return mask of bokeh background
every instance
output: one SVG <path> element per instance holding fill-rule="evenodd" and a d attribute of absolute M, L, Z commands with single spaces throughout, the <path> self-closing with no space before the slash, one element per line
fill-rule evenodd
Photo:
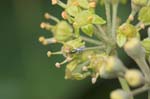
<path fill-rule="evenodd" d="M 49 12 L 55 16 L 61 18 L 60 14 L 62 10 L 59 6 L 52 6 L 50 0 L 0 0 L 0 99 L 109 99 L 109 92 L 114 89 L 120 87 L 117 80 L 100 80 L 93 86 L 90 79 L 80 81 L 64 80 L 64 67 L 60 69 L 55 69 L 54 63 L 62 59 L 63 58 L 58 56 L 48 59 L 46 55 L 47 50 L 51 49 L 52 50 L 57 50 L 57 45 L 52 45 L 45 47 L 38 43 L 38 36 L 44 35 L 50 36 L 51 34 L 39 28 L 39 24 L 44 21 L 43 15 L 45 12 Z M 119 15 L 124 19 L 128 17 L 126 15 L 130 13 L 130 4 L 126 5 L 121 5 L 119 11 Z M 134 64 L 125 54 L 123 54 L 122 50 L 119 50 L 121 58 L 130 66 Z M 96 11 L 104 17 L 104 9 L 101 7 Z M 135 98 L 137 99 L 146 99 L 144 94 Z M 65 0 L 62 2 L 66 2 Z"/>

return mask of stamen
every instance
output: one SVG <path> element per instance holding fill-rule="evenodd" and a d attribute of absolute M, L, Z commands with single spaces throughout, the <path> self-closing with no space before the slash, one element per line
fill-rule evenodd
<path fill-rule="evenodd" d="M 48 51 L 47 54 L 48 57 L 51 57 L 53 55 L 59 55 L 63 54 L 61 51 L 55 52 Z M 68 58 L 68 60 L 69 60 L 69 59 Z"/>
<path fill-rule="evenodd" d="M 65 4 L 59 0 L 52 0 L 52 5 L 56 5 L 57 4 L 63 8 L 66 8 L 66 4 Z"/>
<path fill-rule="evenodd" d="M 67 57 L 63 62 L 59 63 L 58 62 L 54 65 L 58 68 L 62 67 L 60 66 L 62 65 L 72 60 L 72 58 L 68 57 Z"/>
<path fill-rule="evenodd" d="M 51 30 L 51 29 L 53 26 L 48 23 L 42 22 L 40 25 L 40 26 L 42 29 Z"/>
<path fill-rule="evenodd" d="M 58 69 L 59 68 L 61 67 L 61 64 L 57 62 L 55 65 Z"/>
<path fill-rule="evenodd" d="M 45 19 L 50 19 L 51 17 L 52 16 L 48 13 L 45 13 L 44 15 Z"/>
<path fill-rule="evenodd" d="M 52 44 L 53 43 L 57 43 L 57 40 L 54 38 L 49 38 L 45 39 L 42 43 L 44 45 Z"/>

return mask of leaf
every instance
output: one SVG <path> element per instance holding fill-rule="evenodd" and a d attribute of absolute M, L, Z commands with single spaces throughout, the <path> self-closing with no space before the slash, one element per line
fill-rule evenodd
<path fill-rule="evenodd" d="M 97 15 L 93 15 L 93 18 L 92 23 L 95 24 L 105 24 L 106 22 L 104 19 Z"/>
<path fill-rule="evenodd" d="M 81 29 L 85 34 L 91 37 L 93 35 L 94 29 L 93 25 L 91 24 L 87 24 L 89 25 L 82 26 Z"/>
<path fill-rule="evenodd" d="M 119 47 L 124 47 L 122 46 L 126 43 L 127 39 L 126 36 L 120 33 L 117 35 L 117 43 Z"/>

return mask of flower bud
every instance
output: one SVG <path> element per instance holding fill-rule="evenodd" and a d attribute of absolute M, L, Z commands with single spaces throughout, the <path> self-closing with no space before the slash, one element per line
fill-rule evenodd
<path fill-rule="evenodd" d="M 116 57 L 110 56 L 112 57 L 108 57 L 106 60 L 106 71 L 113 72 L 125 72 L 126 69 L 122 62 Z"/>
<path fill-rule="evenodd" d="M 125 78 L 130 86 L 135 87 L 136 87 L 144 83 L 144 77 L 140 71 L 135 69 L 131 69 L 133 70 L 127 70 L 125 74 Z"/>
<path fill-rule="evenodd" d="M 117 89 L 117 90 L 112 91 L 110 95 L 110 99 L 130 99 L 131 95 L 127 92 L 121 89 Z"/>
<path fill-rule="evenodd" d="M 100 77 L 106 79 L 112 79 L 117 77 L 116 73 L 112 72 L 110 72 L 106 71 L 106 66 L 104 64 L 100 69 Z"/>
<path fill-rule="evenodd" d="M 125 43 L 124 49 L 129 56 L 134 59 L 138 59 L 145 58 L 145 51 L 143 47 L 142 46 L 141 41 L 140 43 L 139 39 L 135 38 L 130 39 L 126 44 Z"/>

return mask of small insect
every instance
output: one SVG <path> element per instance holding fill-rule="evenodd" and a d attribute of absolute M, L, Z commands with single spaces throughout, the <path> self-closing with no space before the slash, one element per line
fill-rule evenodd
<path fill-rule="evenodd" d="M 85 50 L 85 46 L 84 46 L 74 49 L 70 52 L 71 54 L 80 53 Z"/>

